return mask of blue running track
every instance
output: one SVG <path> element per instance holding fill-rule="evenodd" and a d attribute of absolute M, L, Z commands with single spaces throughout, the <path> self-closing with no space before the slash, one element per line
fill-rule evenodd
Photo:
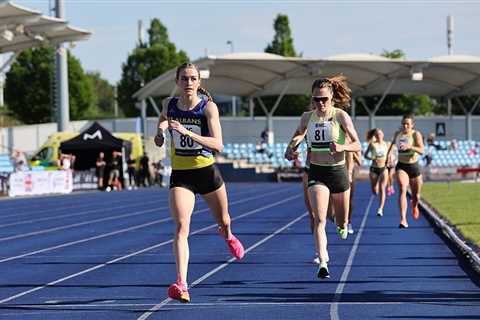
<path fill-rule="evenodd" d="M 331 279 L 317 280 L 313 245 L 300 183 L 267 184 L 231 184 L 227 185 L 234 231 L 244 244 L 247 253 L 243 261 L 235 261 L 230 255 L 204 202 L 199 197 L 191 223 L 189 277 L 191 304 L 182 304 L 166 298 L 167 287 L 175 280 L 175 266 L 172 251 L 173 224 L 169 214 L 167 189 L 146 189 L 127 192 L 109 193 L 95 192 L 58 196 L 0 201 L 0 319 L 44 319 L 55 320 L 78 319 L 213 319 L 363 319 L 480 319 L 480 301 L 479 278 L 467 269 L 422 215 L 418 221 L 410 220 L 410 229 L 398 229 L 399 215 L 395 198 L 388 198 L 382 219 L 376 216 L 378 200 L 372 197 L 367 183 L 359 183 L 355 196 L 354 224 L 355 234 L 341 241 L 329 221 L 328 228 Z"/>

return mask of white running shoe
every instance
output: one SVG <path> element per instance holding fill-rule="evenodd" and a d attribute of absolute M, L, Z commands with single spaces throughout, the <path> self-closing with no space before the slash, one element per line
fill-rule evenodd
<path fill-rule="evenodd" d="M 351 223 L 349 223 L 347 227 L 348 231 L 348 234 L 354 234 L 354 230 Z"/>
<path fill-rule="evenodd" d="M 320 260 L 318 256 L 316 256 L 313 261 L 313 263 L 318 264 L 320 264 Z"/>
<path fill-rule="evenodd" d="M 382 209 L 378 209 L 377 214 L 378 217 L 382 217 L 383 215 L 383 210 Z"/>

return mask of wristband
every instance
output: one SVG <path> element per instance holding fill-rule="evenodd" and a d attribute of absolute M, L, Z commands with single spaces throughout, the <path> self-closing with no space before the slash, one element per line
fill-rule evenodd
<path fill-rule="evenodd" d="M 192 135 L 191 131 L 187 130 L 185 134 L 185 136 L 192 137 Z"/>
<path fill-rule="evenodd" d="M 289 147 L 292 149 L 295 149 L 296 147 L 295 142 L 292 141 L 288 146 Z"/>

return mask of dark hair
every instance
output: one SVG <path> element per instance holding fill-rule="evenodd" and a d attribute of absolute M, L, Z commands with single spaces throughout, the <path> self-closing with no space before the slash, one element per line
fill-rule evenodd
<path fill-rule="evenodd" d="M 323 78 L 315 80 L 312 85 L 312 91 L 317 88 L 329 88 L 332 93 L 333 98 L 332 99 L 335 106 L 344 109 L 349 106 L 351 98 L 350 95 L 351 91 L 346 82 L 347 78 L 341 74 L 340 74 L 327 78 Z"/>
<path fill-rule="evenodd" d="M 402 121 L 407 119 L 411 119 L 413 124 L 415 121 L 413 114 L 406 114 L 408 115 L 404 115 L 402 118 Z"/>
<path fill-rule="evenodd" d="M 176 80 L 178 80 L 182 71 L 189 68 L 194 69 L 197 71 L 197 74 L 200 81 L 200 73 L 199 69 L 196 65 L 192 63 L 187 62 L 177 67 L 176 74 Z M 207 97 L 208 101 L 213 101 L 213 99 L 210 93 L 204 88 L 200 86 L 198 89 L 198 92 L 203 95 Z"/>
<path fill-rule="evenodd" d="M 373 128 L 373 129 L 368 130 L 366 134 L 366 138 L 369 143 L 370 143 L 374 136 L 377 132 L 378 129 L 377 128 Z"/>

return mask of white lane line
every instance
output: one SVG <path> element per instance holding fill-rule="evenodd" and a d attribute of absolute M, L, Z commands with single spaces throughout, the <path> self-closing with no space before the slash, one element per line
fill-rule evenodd
<path fill-rule="evenodd" d="M 86 210 L 88 211 L 82 211 L 75 213 L 71 213 L 53 216 L 44 217 L 35 219 L 21 221 L 8 223 L 4 224 L 0 224 L 0 228 L 13 226 L 25 224 L 30 224 L 35 222 L 46 221 L 66 217 L 71 217 L 97 212 L 103 212 L 106 210 L 119 209 L 138 206 L 139 202 L 143 205 L 156 203 L 159 202 L 168 202 L 168 198 L 164 199 L 149 201 L 144 201 L 143 197 L 139 199 L 136 198 L 112 202 L 109 202 L 109 207 L 105 208 L 105 207 L 98 208 L 98 203 L 96 209 Z M 43 211 L 36 211 L 24 214 L 18 214 L 13 216 L 33 215 L 33 214 L 37 215 L 44 212 L 49 212 L 63 210 L 70 208 L 73 210 L 86 206 L 96 206 L 91 204 L 80 206 L 76 206 L 57 208 L 50 209 Z M 250 193 L 250 191 L 242 192 L 244 191 L 238 191 L 229 196 L 243 195 L 245 193 Z M 121 202 L 134 203 L 132 204 L 118 205 L 114 207 L 110 206 L 113 204 L 123 203 Z M 0 219 L 7 217 L 0 215 Z"/>
<path fill-rule="evenodd" d="M 46 217 L 29 220 L 19 221 L 20 222 L 15 222 L 4 224 L 0 224 L 0 228 L 15 226 L 25 224 L 32 224 L 38 222 L 45 221 L 62 218 L 66 217 L 68 218 L 87 214 L 97 212 L 104 212 L 107 210 L 121 209 L 138 206 L 136 202 L 135 204 L 117 206 L 113 207 L 103 208 L 78 212 Z M 144 202 L 140 204 L 145 205 L 161 202 L 169 202 L 166 198 L 165 200 L 159 200 Z"/>
<path fill-rule="evenodd" d="M 53 281 L 41 286 L 36 287 L 19 293 L 9 297 L 0 300 L 0 304 L 3 304 L 34 292 L 41 290 L 45 288 L 54 286 L 62 282 L 93 271 L 138 255 L 158 248 L 164 246 L 173 242 L 173 239 L 172 239 L 153 245 L 143 249 L 121 257 L 114 259 L 108 261 L 64 277 Z M 259 208 L 252 210 L 246 213 L 240 215 L 232 219 L 232 221 L 254 214 L 258 212 L 281 204 L 292 200 L 301 196 L 302 195 L 296 195 L 284 199 Z M 206 227 L 202 228 L 190 233 L 190 236 L 203 232 L 213 228 L 217 228 L 217 224 L 213 224 Z"/>
<path fill-rule="evenodd" d="M 6 262 L 19 259 L 25 257 L 58 249 L 86 242 L 103 238 L 110 236 L 119 234 L 146 227 L 168 221 L 172 220 L 171 216 L 166 218 L 160 219 L 150 222 L 118 230 L 103 234 L 61 244 L 29 252 L 15 256 L 0 259 L 0 263 Z M 278 194 L 278 191 L 271 191 L 271 192 L 230 202 L 229 205 L 233 205 L 249 201 L 267 196 L 271 194 Z M 208 208 L 204 209 L 196 210 L 192 213 L 194 214 L 203 212 L 211 210 Z"/>
<path fill-rule="evenodd" d="M 199 303 L 177 304 L 172 304 L 165 307 L 166 310 L 179 309 L 191 309 L 191 307 L 211 307 L 215 308 L 220 307 L 246 307 L 269 306 L 284 306 L 288 307 L 293 306 L 297 306 L 302 307 L 306 306 L 327 305 L 331 305 L 333 302 L 324 301 L 326 302 L 239 302 L 217 303 Z M 68 308 L 72 310 L 78 309 L 107 307 L 112 308 L 145 308 L 152 307 L 154 304 L 135 304 L 109 303 L 77 304 L 63 304 L 60 300 L 54 304 L 49 303 L 37 304 L 6 304 L 5 307 L 19 309 L 47 309 Z M 390 301 L 386 302 L 354 301 L 356 302 L 349 301 L 351 302 L 338 302 L 342 305 L 381 305 L 388 304 L 393 305 L 404 304 L 404 302 L 394 302 Z"/>
<path fill-rule="evenodd" d="M 64 206 L 55 206 L 55 208 L 50 208 L 43 210 L 37 210 L 34 208 L 18 208 L 15 210 L 23 211 L 24 209 L 28 209 L 30 212 L 25 212 L 19 213 L 2 215 L 0 211 L 0 218 L 3 219 L 9 217 L 19 217 L 33 215 L 38 215 L 39 213 L 43 213 L 47 212 L 48 213 L 56 211 L 60 211 L 68 209 L 75 210 L 79 208 L 86 207 L 93 207 L 97 206 L 98 209 L 98 203 L 93 199 L 83 199 L 83 202 L 76 202 L 72 205 Z M 125 202 L 130 202 L 134 200 L 136 202 L 140 202 L 143 200 L 149 199 L 150 197 L 144 196 L 146 197 L 142 197 L 131 199 L 122 199 L 115 201 L 109 201 L 107 205 L 115 204 L 119 204 Z M 50 204 L 46 203 L 41 206 L 36 207 L 44 208 Z M 82 204 L 86 201 L 90 202 L 87 204 L 77 206 L 77 204 Z M 104 207 L 99 210 L 109 209 Z M 96 196 L 97 200 L 103 200 L 97 197 Z M 110 199 L 103 199 L 106 200 L 112 200 Z M 160 199 L 155 201 L 161 201 Z M 13 206 L 11 209 L 15 209 Z M 102 202 L 105 203 L 106 201 Z"/>
<path fill-rule="evenodd" d="M 138 206 L 138 204 L 136 203 L 131 205 L 125 205 L 107 208 L 102 208 L 93 210 L 83 211 L 79 213 L 60 215 L 51 217 L 47 217 L 31 220 L 0 225 L 0 228 L 5 227 L 31 223 L 50 220 L 59 218 L 68 217 L 72 217 L 96 212 L 114 209 L 121 209 L 125 208 Z M 157 200 L 153 201 L 143 202 L 141 205 L 154 203 L 159 202 L 164 202 L 169 200 Z M 17 235 L 5 238 L 0 238 L 0 242 L 2 241 L 16 239 Z M 23 234 L 18 236 L 18 238 L 22 238 L 31 235 L 29 234 Z M 234 194 L 235 196 L 243 194 L 245 192 L 239 192 Z M 49 229 L 53 231 L 57 231 L 59 229 Z M 163 209 L 166 207 L 156 208 L 159 209 Z M 30 233 L 35 236 L 37 233 Z M 269 193 L 274 193 L 273 191 Z M 78 225 L 73 225 L 74 227 Z M 43 232 L 39 233 L 42 234 Z"/>
<path fill-rule="evenodd" d="M 300 216 L 296 218 L 292 221 L 280 228 L 275 231 L 271 234 L 256 243 L 244 251 L 247 253 L 261 245 L 291 226 L 308 215 L 307 211 Z M 237 259 L 235 258 L 231 258 L 226 262 L 207 273 L 190 284 L 189 289 L 195 286 L 211 276 L 225 268 Z M 144 320 L 151 316 L 152 314 L 160 309 L 167 304 L 173 299 L 167 298 L 152 308 L 148 311 L 142 314 L 137 320 Z"/>
<path fill-rule="evenodd" d="M 0 242 L 18 239 L 53 232 L 86 225 L 101 222 L 112 220 L 120 219 L 121 218 L 132 217 L 140 215 L 147 213 L 155 212 L 164 209 L 168 209 L 169 206 L 162 207 L 138 211 L 134 213 L 130 213 L 113 216 L 91 220 L 86 221 L 57 227 L 31 232 L 2 238 L 0 238 Z"/>
<path fill-rule="evenodd" d="M 374 199 L 373 194 L 370 198 L 362 220 L 361 225 L 358 232 L 351 250 L 343 272 L 338 285 L 334 296 L 332 305 L 330 307 L 330 316 L 331 320 L 340 320 L 338 313 L 338 307 L 340 299 L 342 294 L 352 266 L 354 258 L 358 249 L 359 244 L 362 234 L 364 230 L 370 209 Z"/>

